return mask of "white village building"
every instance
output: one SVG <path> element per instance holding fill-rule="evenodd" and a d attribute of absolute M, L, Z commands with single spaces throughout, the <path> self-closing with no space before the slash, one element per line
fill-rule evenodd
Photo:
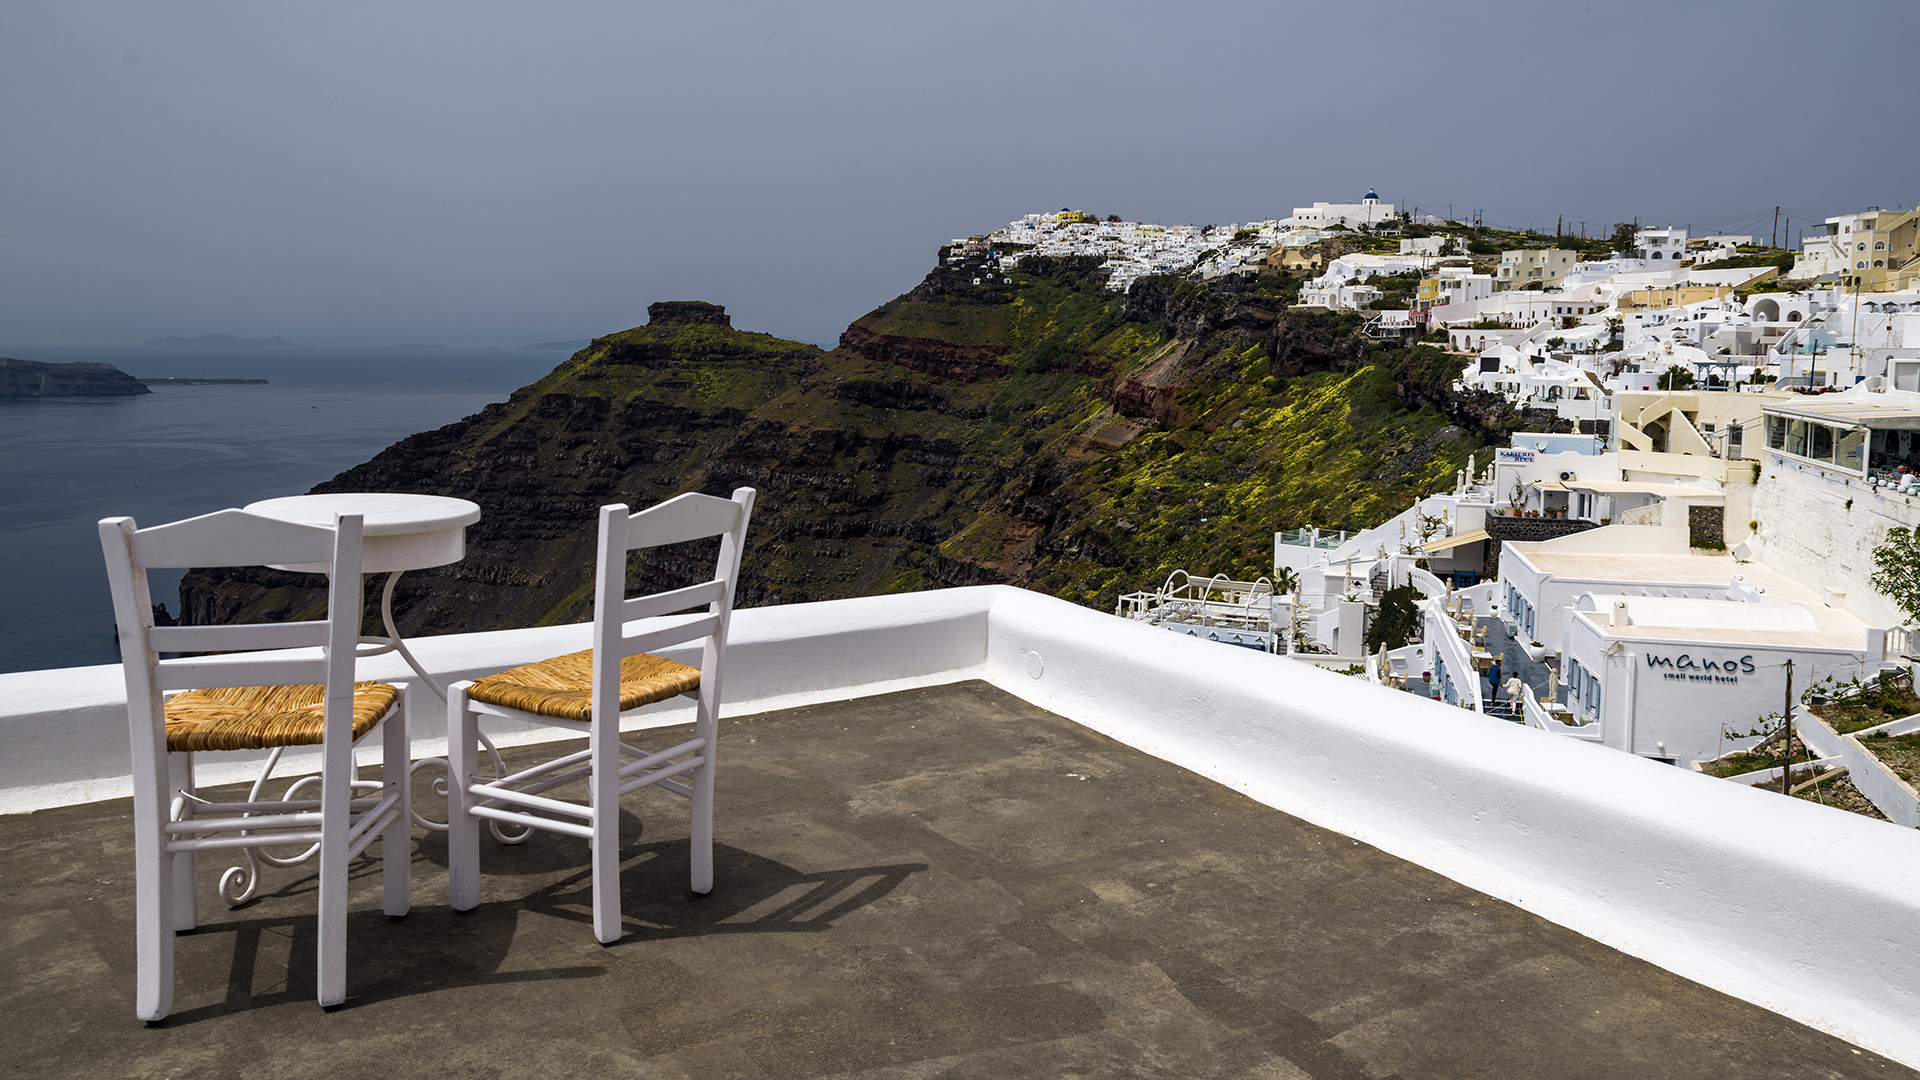
<path fill-rule="evenodd" d="M 1335 225 L 1357 228 L 1363 225 L 1372 227 L 1397 218 L 1395 206 L 1391 203 L 1381 202 L 1376 192 L 1370 189 L 1360 202 L 1343 204 L 1316 202 L 1310 207 L 1294 208 L 1290 219 L 1295 227 L 1324 228 Z"/>

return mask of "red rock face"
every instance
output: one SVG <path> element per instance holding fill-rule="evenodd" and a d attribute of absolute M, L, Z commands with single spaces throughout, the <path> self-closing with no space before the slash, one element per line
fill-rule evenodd
<path fill-rule="evenodd" d="M 890 363 L 913 371 L 961 382 L 969 382 L 1006 374 L 1006 369 L 999 359 L 1006 349 L 998 346 L 962 345 L 936 339 L 879 334 L 853 324 L 841 335 L 840 344 L 867 359 Z"/>
<path fill-rule="evenodd" d="M 1151 385 L 1139 377 L 1128 377 L 1118 381 L 1114 388 L 1111 399 L 1114 410 L 1123 416 L 1152 419 L 1163 424 L 1170 424 L 1177 415 L 1175 396 L 1184 384 Z"/>

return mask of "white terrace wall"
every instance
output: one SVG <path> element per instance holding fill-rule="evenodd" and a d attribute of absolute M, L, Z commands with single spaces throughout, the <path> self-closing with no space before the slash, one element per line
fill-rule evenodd
<path fill-rule="evenodd" d="M 1246 793 L 1254 799 L 1392 853 L 1701 983 L 1790 1016 L 1907 1063 L 1920 1065 L 1920 948 L 1920 834 L 1423 700 L 1279 657 L 1198 641 L 1014 588 L 996 586 L 742 611 L 727 696 L 732 714 L 979 677 L 1025 700 Z M 71 802 L 123 789 L 124 718 L 114 668 L 0 675 L 0 785 L 18 809 L 22 792 L 63 789 Z M 576 627 L 420 640 L 417 650 L 430 669 L 458 677 L 580 646 L 586 630 Z M 421 736 L 430 742 L 441 729 L 424 715 Z"/>
<path fill-rule="evenodd" d="M 1751 515 L 1759 524 L 1758 545 L 1764 559 L 1817 589 L 1831 587 L 1847 592 L 1846 608 L 1871 625 L 1892 626 L 1905 622 L 1905 616 L 1870 585 L 1873 548 L 1884 542 L 1888 527 L 1920 525 L 1920 495 L 1903 495 L 1889 488 L 1871 488 L 1859 478 L 1768 452 L 1762 454 L 1762 474 L 1753 492 Z M 1728 531 L 1736 531 L 1730 517 Z"/>
<path fill-rule="evenodd" d="M 959 589 L 917 595 L 909 602 L 883 597 L 735 611 L 724 695 L 731 711 L 765 711 L 975 677 L 985 658 L 987 604 L 978 590 Z M 0 674 L 0 814 L 131 796 L 129 741 L 122 670 L 118 665 Z M 471 678 L 590 646 L 589 625 L 572 625 L 414 639 L 408 643 L 424 667 L 446 682 Z M 436 757 L 445 754 L 445 704 L 425 686 L 410 689 L 415 757 Z M 210 785 L 253 779 L 266 752 L 201 754 L 196 763 L 199 782 Z M 677 699 L 625 717 L 622 728 L 637 729 L 691 721 L 692 703 Z M 485 730 L 502 746 L 571 736 L 564 732 L 489 720 Z M 360 677 L 398 682 L 415 678 L 398 657 L 386 656 L 361 663 Z M 290 749 L 276 775 L 318 771 L 317 747 Z M 663 655 L 697 664 L 691 647 L 663 650 Z M 368 760 L 377 760 L 377 747 L 363 750 Z"/>

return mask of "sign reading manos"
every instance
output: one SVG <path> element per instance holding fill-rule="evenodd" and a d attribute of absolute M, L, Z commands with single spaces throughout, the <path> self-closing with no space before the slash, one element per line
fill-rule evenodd
<path fill-rule="evenodd" d="M 1697 658 L 1687 652 L 1672 656 L 1649 653 L 1644 656 L 1648 667 L 1666 669 L 1660 673 L 1666 680 L 1721 683 L 1737 683 L 1739 674 L 1753 674 L 1757 669 L 1750 654 L 1734 659 Z"/>

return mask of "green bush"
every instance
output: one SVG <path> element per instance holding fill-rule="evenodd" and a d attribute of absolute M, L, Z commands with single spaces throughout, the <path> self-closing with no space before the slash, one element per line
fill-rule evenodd
<path fill-rule="evenodd" d="M 1364 647 L 1371 655 L 1383 646 L 1390 650 L 1404 647 L 1419 632 L 1420 614 L 1417 606 L 1418 592 L 1411 584 L 1388 590 L 1382 596 L 1379 608 L 1364 637 Z"/>

